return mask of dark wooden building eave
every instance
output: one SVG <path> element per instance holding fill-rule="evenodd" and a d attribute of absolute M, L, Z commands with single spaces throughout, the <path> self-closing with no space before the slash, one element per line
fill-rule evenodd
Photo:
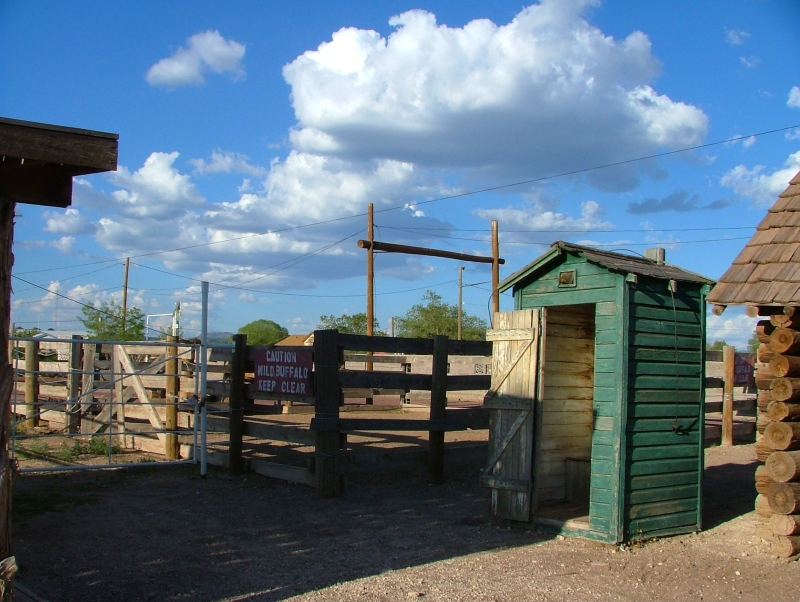
<path fill-rule="evenodd" d="M 71 204 L 72 190 L 72 178 L 76 176 L 116 170 L 118 151 L 118 134 L 24 121 L 0 117 L 0 198 L 12 202 L 65 208 Z"/>

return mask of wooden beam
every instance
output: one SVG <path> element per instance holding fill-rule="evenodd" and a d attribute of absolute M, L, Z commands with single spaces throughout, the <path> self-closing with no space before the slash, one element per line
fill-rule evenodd
<path fill-rule="evenodd" d="M 438 483 L 444 482 L 444 429 L 435 424 L 446 421 L 446 413 L 448 381 L 447 372 L 448 348 L 448 336 L 437 335 L 434 340 L 431 388 L 430 417 L 431 424 L 428 439 L 428 478 L 431 482 Z"/>
<path fill-rule="evenodd" d="M 80 168 L 75 175 L 117 170 L 118 134 L 10 119 L 0 117 L 0 155 L 7 157 L 15 157 L 37 162 L 51 163 Z"/>
<path fill-rule="evenodd" d="M 39 345 L 38 341 L 24 341 L 25 355 L 25 401 L 24 412 L 27 426 L 35 427 L 39 425 L 39 411 L 37 406 L 39 394 L 39 377 L 38 373 L 39 367 L 39 359 L 38 355 Z"/>
<path fill-rule="evenodd" d="M 146 390 L 139 377 L 135 372 L 130 358 L 122 345 L 118 345 L 117 350 L 120 363 L 127 373 L 126 378 L 131 380 L 139 401 L 148 409 L 150 424 L 157 430 L 163 430 L 164 426 L 156 410 L 151 403 Z M 163 445 L 166 445 L 166 435 L 161 431 L 157 436 Z"/>
<path fill-rule="evenodd" d="M 369 245 L 367 252 L 367 303 L 366 312 L 367 316 L 366 335 L 370 337 L 374 336 L 374 231 L 374 207 L 372 203 L 368 203 L 368 216 L 367 233 Z M 373 371 L 373 364 L 369 361 L 365 367 L 367 371 Z M 366 405 L 373 405 L 373 400 L 372 396 L 368 396 L 366 399 Z M 368 350 L 367 355 L 370 356 L 374 353 Z"/>
<path fill-rule="evenodd" d="M 79 433 L 81 429 L 80 398 L 81 400 L 80 389 L 82 379 L 80 374 L 82 366 L 82 345 L 81 341 L 82 337 L 78 335 L 72 335 L 72 341 L 69 348 L 69 369 L 67 393 L 68 402 L 65 408 L 66 416 L 66 431 L 71 434 Z"/>
<path fill-rule="evenodd" d="M 240 475 L 242 471 L 242 453 L 243 425 L 245 398 L 244 386 L 246 346 L 247 336 L 243 334 L 237 334 L 233 336 L 235 347 L 231 367 L 231 379 L 229 403 L 230 414 L 229 421 L 230 442 L 229 447 L 229 463 L 228 470 L 231 475 Z"/>
<path fill-rule="evenodd" d="M 31 165 L 12 163 L 8 160 L 2 160 L 0 164 L 0 197 L 13 200 L 18 203 L 64 208 L 69 206 L 72 201 L 72 180 L 73 174 L 64 167 L 56 165 Z"/>
<path fill-rule="evenodd" d="M 725 346 L 723 349 L 724 391 L 722 417 L 722 446 L 733 446 L 733 400 L 735 365 L 735 348 L 731 346 Z"/>
<path fill-rule="evenodd" d="M 428 248 L 380 242 L 378 241 L 359 240 L 357 244 L 359 248 L 367 249 L 392 253 L 398 253 L 429 256 L 447 258 L 479 263 L 483 263 L 492 264 L 495 260 L 491 257 L 472 255 Z M 504 264 L 505 260 L 499 257 L 498 264 Z"/>
<path fill-rule="evenodd" d="M 165 409 L 165 428 L 168 432 L 166 436 L 165 455 L 166 460 L 177 460 L 179 456 L 179 447 L 177 435 L 173 431 L 177 430 L 177 423 L 180 379 L 178 373 L 177 347 L 169 346 L 165 348 L 166 361 L 164 367 L 166 375 L 165 394 L 167 405 Z M 177 343 L 177 336 L 167 335 L 167 342 Z"/>
<path fill-rule="evenodd" d="M 499 265 L 505 262 L 499 256 L 499 243 L 498 224 L 497 220 L 491 220 L 492 251 L 492 292 L 493 314 L 500 312 L 499 289 Z"/>
<path fill-rule="evenodd" d="M 315 368 L 314 372 L 315 418 L 321 418 L 338 420 L 340 403 L 341 385 L 339 381 L 340 343 L 337 330 L 317 330 L 314 334 L 314 352 Z M 341 481 L 337 466 L 337 458 L 341 444 L 340 433 L 334 424 L 332 429 L 316 432 L 315 475 L 316 495 L 321 498 L 338 497 L 341 493 Z"/>

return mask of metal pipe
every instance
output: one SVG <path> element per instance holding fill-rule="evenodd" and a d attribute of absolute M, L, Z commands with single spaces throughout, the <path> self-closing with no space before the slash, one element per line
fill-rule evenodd
<path fill-rule="evenodd" d="M 209 285 L 208 281 L 201 282 L 202 300 L 201 339 L 201 357 L 200 386 L 201 416 L 201 474 L 204 478 L 207 473 L 207 405 L 206 401 L 207 387 L 207 367 L 208 303 Z"/>

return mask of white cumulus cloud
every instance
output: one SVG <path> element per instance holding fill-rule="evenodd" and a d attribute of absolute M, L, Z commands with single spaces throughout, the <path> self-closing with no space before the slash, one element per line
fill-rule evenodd
<path fill-rule="evenodd" d="M 800 87 L 794 86 L 790 91 L 789 96 L 787 102 L 787 106 L 793 108 L 800 108 Z"/>
<path fill-rule="evenodd" d="M 230 73 L 235 80 L 245 77 L 245 69 L 242 63 L 246 49 L 245 45 L 232 40 L 225 40 L 217 30 L 209 30 L 195 34 L 187 39 L 187 47 L 181 47 L 171 56 L 160 60 L 148 69 L 145 78 L 151 86 L 174 87 L 188 85 L 200 85 L 205 83 L 204 73 Z"/>
<path fill-rule="evenodd" d="M 389 20 L 396 30 L 385 39 L 373 31 L 344 27 L 316 49 L 307 51 L 284 68 L 284 77 L 292 88 L 292 99 L 298 123 L 290 138 L 298 151 L 358 159 L 380 158 L 412 163 L 421 167 L 454 167 L 488 169 L 496 173 L 547 173 L 630 158 L 661 148 L 673 148 L 698 142 L 706 134 L 707 116 L 698 108 L 661 95 L 651 86 L 660 69 L 646 34 L 636 31 L 619 41 L 607 35 L 581 17 L 584 9 L 597 3 L 587 0 L 547 0 L 524 9 L 509 24 L 499 25 L 485 19 L 475 20 L 458 29 L 437 24 L 434 14 L 420 10 L 406 12 Z M 627 174 L 626 188 L 633 188 L 637 182 Z"/>
<path fill-rule="evenodd" d="M 109 174 L 109 180 L 121 188 L 111 194 L 115 208 L 123 215 L 140 218 L 172 218 L 183 214 L 189 209 L 203 205 L 203 199 L 188 175 L 181 173 L 172 165 L 179 155 L 176 151 L 171 153 L 153 152 L 140 169 L 132 173 L 125 166 L 120 166 L 117 172 Z"/>
<path fill-rule="evenodd" d="M 56 249 L 63 254 L 70 254 L 76 241 L 75 237 L 71 236 L 63 236 L 57 240 L 50 242 L 50 246 Z"/>
<path fill-rule="evenodd" d="M 47 220 L 44 229 L 49 232 L 73 235 L 92 234 L 95 230 L 95 226 L 87 216 L 82 214 L 77 208 L 70 207 L 65 209 L 63 213 L 55 211 L 45 211 L 43 215 Z"/>
<path fill-rule="evenodd" d="M 262 177 L 267 174 L 267 170 L 263 167 L 252 164 L 247 156 L 239 153 L 216 150 L 212 152 L 209 162 L 201 158 L 188 160 L 195 168 L 195 173 L 199 174 L 218 173 L 242 173 L 257 177 Z"/>
<path fill-rule="evenodd" d="M 707 333 L 706 338 L 709 343 L 716 341 L 724 341 L 730 345 L 734 346 L 741 351 L 749 351 L 748 347 L 748 343 L 755 331 L 755 325 L 759 318 L 750 318 L 744 314 L 736 315 L 727 315 L 729 312 L 722 316 L 715 316 L 709 311 L 707 315 Z"/>
<path fill-rule="evenodd" d="M 743 44 L 745 40 L 749 38 L 751 34 L 745 30 L 733 28 L 734 29 L 729 29 L 725 28 L 725 40 L 728 44 L 733 45 L 739 45 Z"/>
<path fill-rule="evenodd" d="M 595 200 L 583 201 L 580 210 L 580 216 L 576 217 L 554 209 L 558 201 L 538 199 L 531 200 L 524 208 L 514 207 L 478 210 L 474 213 L 485 220 L 497 220 L 504 239 L 508 241 L 549 244 L 558 239 L 564 240 L 572 237 L 577 233 L 610 229 L 613 225 L 604 219 L 605 211 Z"/>
<path fill-rule="evenodd" d="M 800 171 L 800 150 L 788 157 L 783 167 L 770 173 L 764 173 L 765 167 L 760 165 L 750 169 L 743 165 L 739 165 L 726 173 L 721 179 L 721 184 L 734 190 L 738 195 L 752 198 L 756 203 L 770 207 L 777 199 L 778 195 L 784 191 L 793 177 Z"/>

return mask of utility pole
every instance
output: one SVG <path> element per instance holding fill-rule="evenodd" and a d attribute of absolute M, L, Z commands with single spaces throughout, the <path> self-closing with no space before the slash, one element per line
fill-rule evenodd
<path fill-rule="evenodd" d="M 394 321 L 394 316 L 390 317 L 390 336 L 393 337 L 395 336 Z"/>
<path fill-rule="evenodd" d="M 462 302 L 463 280 L 463 273 L 464 267 L 459 265 L 458 298 L 458 332 L 457 336 L 458 340 L 462 340 Z"/>
<path fill-rule="evenodd" d="M 492 249 L 492 290 L 493 310 L 494 314 L 500 311 L 499 291 L 499 268 L 500 262 L 499 251 L 498 228 L 498 224 L 497 220 L 491 220 L 491 227 Z"/>
<path fill-rule="evenodd" d="M 367 252 L 367 317 L 366 332 L 367 336 L 374 336 L 374 251 L 372 245 L 374 242 L 374 206 L 369 202 L 367 216 L 367 238 L 370 243 L 370 247 Z M 372 362 L 367 362 L 364 368 L 368 371 L 373 371 L 373 366 Z M 374 399 L 370 396 L 366 398 L 366 405 L 372 405 Z M 369 351 L 366 355 L 371 356 L 373 352 Z"/>
<path fill-rule="evenodd" d="M 126 330 L 127 298 L 128 294 L 128 279 L 130 258 L 126 257 L 124 268 L 123 284 L 122 305 L 122 335 L 124 339 Z"/>

